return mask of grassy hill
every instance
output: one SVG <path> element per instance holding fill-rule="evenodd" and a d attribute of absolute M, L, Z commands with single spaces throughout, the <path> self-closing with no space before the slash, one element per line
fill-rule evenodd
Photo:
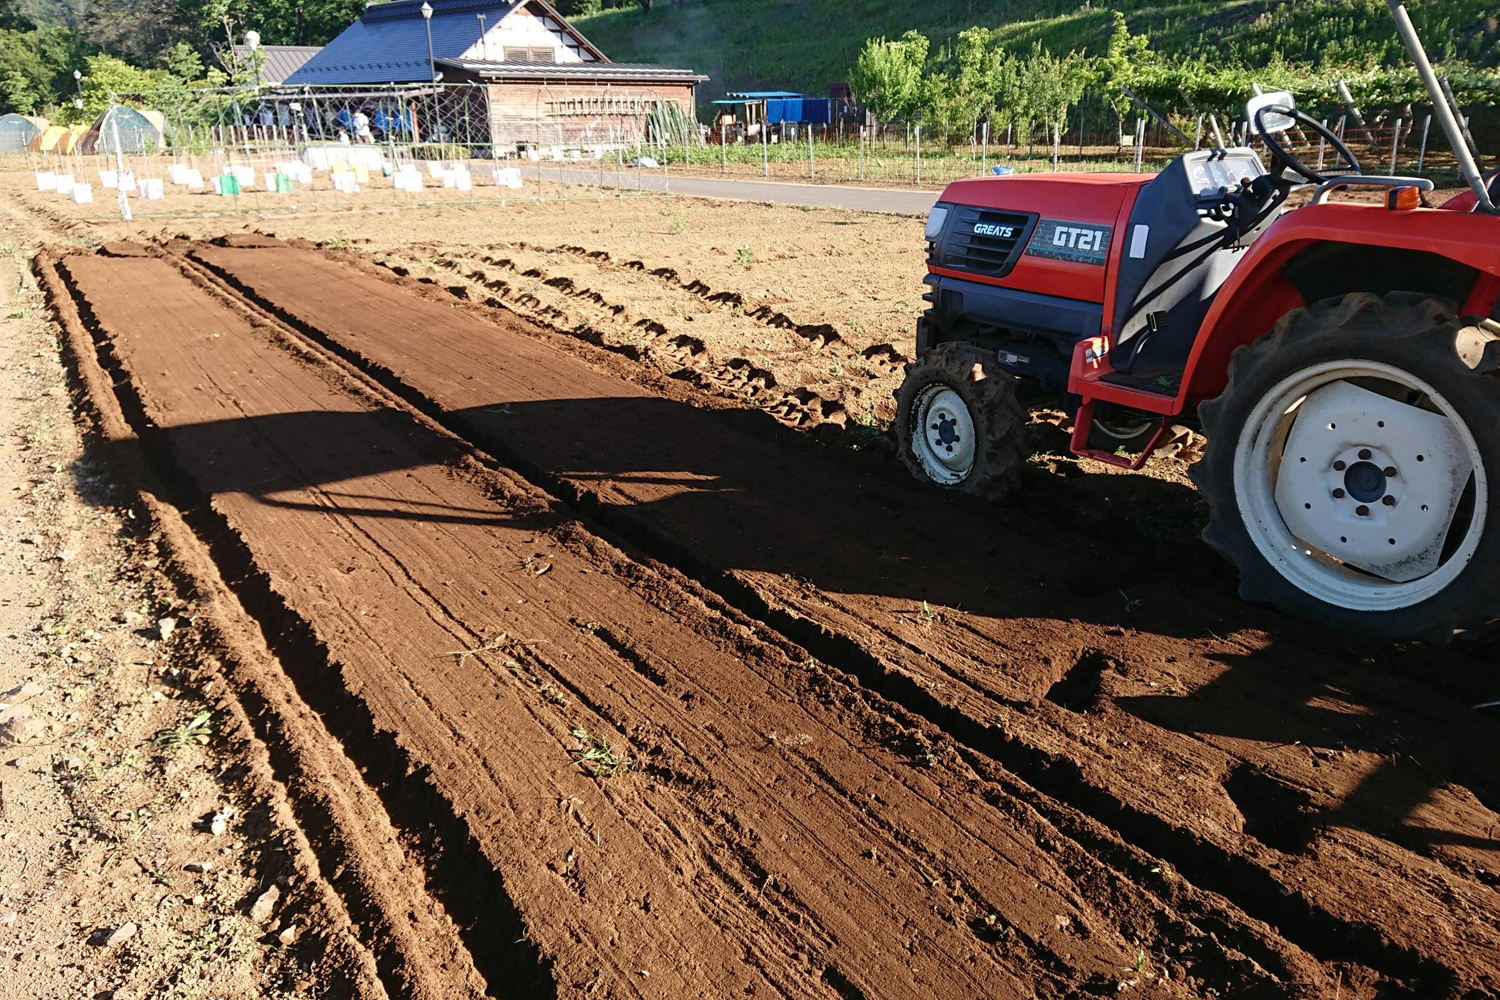
<path fill-rule="evenodd" d="M 1295 64 L 1404 65 L 1405 57 L 1384 0 L 1188 0 L 1173 3 L 1121 0 L 1109 3 L 1069 0 L 725 0 L 656 0 L 648 14 L 633 5 L 573 20 L 614 61 L 659 63 L 691 68 L 713 77 L 700 96 L 710 99 L 730 90 L 778 88 L 821 94 L 829 82 L 843 80 L 867 37 L 896 36 L 911 28 L 931 37 L 936 48 L 950 42 L 958 31 L 976 24 L 999 29 L 1008 47 L 1020 54 L 1037 40 L 1058 55 L 1073 49 L 1092 54 L 1104 46 L 1112 9 L 1126 11 L 1132 31 L 1149 34 L 1157 51 L 1257 68 L 1279 59 Z M 1500 7 L 1491 0 L 1408 0 L 1408 9 L 1435 60 L 1456 58 L 1489 67 L 1500 63 Z"/>

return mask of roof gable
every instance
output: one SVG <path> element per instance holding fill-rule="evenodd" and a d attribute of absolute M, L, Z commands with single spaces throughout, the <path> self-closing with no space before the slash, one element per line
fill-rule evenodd
<path fill-rule="evenodd" d="M 422 0 L 390 0 L 368 6 L 362 16 L 284 81 L 290 85 L 403 83 L 430 80 L 431 69 L 428 62 L 427 27 L 421 15 Z M 486 39 L 500 31 L 504 19 L 528 6 L 535 15 L 551 23 L 598 62 L 609 62 L 605 56 L 545 0 L 427 0 L 433 11 L 430 23 L 433 60 L 457 60 L 482 48 L 476 15 L 484 15 Z"/>

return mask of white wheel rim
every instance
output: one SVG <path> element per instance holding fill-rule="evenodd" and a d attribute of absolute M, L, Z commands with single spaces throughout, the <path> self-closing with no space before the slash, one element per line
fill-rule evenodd
<path fill-rule="evenodd" d="M 917 398 L 913 413 L 911 433 L 913 451 L 929 478 L 942 485 L 957 485 L 971 473 L 974 464 L 976 437 L 973 419 L 962 397 L 954 390 L 939 382 L 923 388 Z"/>
<path fill-rule="evenodd" d="M 1353 611 L 1380 612 L 1409 607 L 1435 596 L 1453 583 L 1474 556 L 1483 534 L 1487 509 L 1487 476 L 1475 439 L 1458 411 L 1429 384 L 1394 366 L 1362 359 L 1324 362 L 1287 376 L 1264 395 L 1248 419 L 1234 458 L 1234 489 L 1243 524 L 1262 555 L 1290 582 L 1317 600 Z"/>

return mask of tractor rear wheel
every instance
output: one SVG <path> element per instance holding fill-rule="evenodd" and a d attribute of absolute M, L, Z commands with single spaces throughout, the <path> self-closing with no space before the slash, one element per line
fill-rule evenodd
<path fill-rule="evenodd" d="M 1203 539 L 1239 567 L 1241 596 L 1346 631 L 1447 642 L 1455 631 L 1500 611 L 1500 477 L 1500 323 L 1455 318 L 1450 303 L 1409 293 L 1376 296 L 1360 292 L 1290 312 L 1266 336 L 1234 351 L 1224 392 L 1201 405 L 1199 412 L 1208 441 L 1204 458 L 1189 471 L 1212 509 Z"/>
<path fill-rule="evenodd" d="M 1026 454 L 1023 440 L 1024 414 L 1015 394 L 1015 378 L 997 365 L 991 353 L 965 343 L 943 343 L 927 351 L 907 367 L 905 380 L 895 394 L 898 407 L 896 425 L 902 456 L 909 469 L 919 479 L 946 489 L 958 490 L 991 500 L 1002 500 L 1018 479 Z"/>

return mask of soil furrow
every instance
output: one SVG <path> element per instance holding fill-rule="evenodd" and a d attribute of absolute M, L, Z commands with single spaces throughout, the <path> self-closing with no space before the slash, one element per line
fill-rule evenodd
<path fill-rule="evenodd" d="M 788 448 L 673 398 L 651 395 L 617 374 L 623 362 L 604 358 L 593 368 L 510 329 L 501 329 L 309 251 L 200 248 L 195 255 L 264 306 L 360 365 L 437 418 L 563 495 L 588 502 L 605 522 L 656 554 L 696 574 L 774 625 L 1028 776 L 1042 788 L 1091 810 L 1194 880 L 1231 897 L 1327 960 L 1367 964 L 1392 980 L 1434 995 L 1495 987 L 1499 952 L 1492 891 L 1477 875 L 1495 864 L 1493 788 L 1466 755 L 1497 740 L 1440 694 L 1379 664 L 1362 663 L 1291 625 L 1251 613 L 1263 625 L 1212 643 L 1230 607 L 1218 593 L 1188 595 L 1162 583 L 1079 598 L 1073 581 L 1104 553 L 1072 541 L 1063 552 L 1045 547 L 1023 524 L 1003 525 L 974 508 L 842 472 L 811 448 Z M 1088 650 L 1109 660 L 1083 713 L 1043 701 Z M 1312 792 L 1289 808 L 1227 779 L 1243 767 Z M 1421 843 L 1416 852 L 1368 834 L 1395 827 Z M 1383 905 L 1393 872 L 1406 890 L 1401 908 Z M 1405 783 L 1395 797 L 1371 794 L 1392 781 Z M 1423 836 L 1423 811 L 1446 826 Z M 1403 753 L 1421 764 L 1393 776 Z M 1066 596 L 1069 619 L 1051 614 Z M 1281 809 L 1281 820 L 1246 819 Z"/>
<path fill-rule="evenodd" d="M 392 802 L 409 840 L 447 859 L 429 868 L 434 882 L 458 881 L 464 863 L 481 876 L 445 892 L 459 907 L 471 950 L 494 990 L 520 989 L 693 997 L 761 989 L 793 995 L 1031 995 L 1034 991 L 1111 988 L 1134 949 L 1151 951 L 1173 976 L 1158 983 L 1163 995 L 1185 995 L 1233 979 L 1240 991 L 1276 997 L 1326 988 L 1325 972 L 1230 913 L 1239 933 L 1280 954 L 1287 978 L 1279 983 L 1095 861 L 1072 875 L 1087 853 L 998 785 L 977 777 L 946 738 L 752 627 L 690 584 L 631 560 L 556 510 L 532 486 L 480 467 L 407 415 L 373 408 L 333 369 L 323 370 L 277 345 L 276 334 L 217 302 L 160 259 L 68 257 L 61 263 L 136 400 L 136 424 L 158 464 L 176 477 L 184 504 L 304 689 Z M 632 773 L 596 779 L 570 759 L 605 736 L 638 761 Z M 567 690 L 560 705 L 525 677 L 530 673 Z M 932 748 L 912 766 L 910 742 Z"/>

